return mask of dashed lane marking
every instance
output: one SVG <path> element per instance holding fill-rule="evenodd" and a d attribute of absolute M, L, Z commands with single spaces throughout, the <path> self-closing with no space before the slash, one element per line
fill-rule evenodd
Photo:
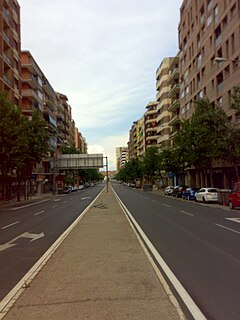
<path fill-rule="evenodd" d="M 2 230 L 10 227 L 19 223 L 21 222 L 19 221 L 15 221 L 17 222 L 14 222 L 1 228 Z"/>
<path fill-rule="evenodd" d="M 46 211 L 41 211 L 34 214 L 34 216 L 36 216 L 40 214 L 45 212 Z"/>
<path fill-rule="evenodd" d="M 194 215 L 185 211 L 181 210 L 179 211 L 182 213 L 190 216 L 194 216 Z"/>

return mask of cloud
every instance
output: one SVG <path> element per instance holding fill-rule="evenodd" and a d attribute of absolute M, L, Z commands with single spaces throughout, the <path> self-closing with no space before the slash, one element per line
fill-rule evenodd
<path fill-rule="evenodd" d="M 25 0 L 19 0 L 21 8 L 21 22 L 22 48 L 30 51 L 45 75 L 55 90 L 67 95 L 72 109 L 73 118 L 78 129 L 84 135 L 89 146 L 98 146 L 110 155 L 111 163 L 115 164 L 115 148 L 127 143 L 129 131 L 133 122 L 142 116 L 149 101 L 156 100 L 156 84 L 155 73 L 163 58 L 176 55 L 178 50 L 177 37 L 177 30 L 179 18 L 179 11 L 182 0 L 171 0 L 167 1 L 151 0 L 146 1 L 132 0 L 68 0 L 43 0 L 39 1 Z M 42 17 L 40 21 L 35 17 Z"/>
<path fill-rule="evenodd" d="M 88 146 L 88 152 L 91 153 L 101 153 L 108 157 L 108 166 L 109 170 L 115 170 L 116 168 L 116 147 L 123 146 L 123 147 L 127 147 L 128 138 L 128 134 L 125 134 L 121 135 L 114 135 L 107 137 L 105 137 L 102 141 L 102 145 L 93 144 Z M 106 171 L 106 168 L 102 169 Z"/>

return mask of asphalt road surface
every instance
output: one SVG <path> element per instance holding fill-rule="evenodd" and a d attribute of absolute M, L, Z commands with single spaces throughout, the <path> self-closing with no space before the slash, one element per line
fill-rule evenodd
<path fill-rule="evenodd" d="M 0 210 L 0 302 L 10 291 L 56 240 L 76 219 L 101 191 L 105 185 L 102 184 L 65 195 L 58 195 L 48 199 L 41 200 L 34 204 L 21 205 L 20 207 L 9 208 Z"/>
<path fill-rule="evenodd" d="M 240 320 L 240 211 L 217 205 L 202 204 L 160 195 L 153 192 L 145 192 L 118 184 L 113 184 L 114 189 L 122 201 L 158 252 L 181 283 L 201 311 L 207 319 L 226 320 Z"/>

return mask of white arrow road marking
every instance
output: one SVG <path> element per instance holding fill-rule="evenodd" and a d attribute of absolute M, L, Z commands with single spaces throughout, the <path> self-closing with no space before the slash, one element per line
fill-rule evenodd
<path fill-rule="evenodd" d="M 0 245 L 0 251 L 6 250 L 7 249 L 13 246 L 17 245 L 17 243 L 14 243 L 17 239 L 22 238 L 27 238 L 32 239 L 28 242 L 31 242 L 39 239 L 43 237 L 44 237 L 44 233 L 43 232 L 39 234 L 35 234 L 27 232 L 24 233 L 20 235 L 8 242 L 2 245 Z"/>
<path fill-rule="evenodd" d="M 240 223 L 240 217 L 236 218 L 225 218 L 225 219 L 235 222 Z"/>
<path fill-rule="evenodd" d="M 3 227 L 0 229 L 5 229 L 10 227 L 16 224 L 20 223 L 20 221 L 17 221 L 13 223 Z"/>
<path fill-rule="evenodd" d="M 225 229 L 231 231 L 235 233 L 240 234 L 240 232 L 230 228 L 224 226 L 219 224 L 215 223 L 215 225 Z"/>

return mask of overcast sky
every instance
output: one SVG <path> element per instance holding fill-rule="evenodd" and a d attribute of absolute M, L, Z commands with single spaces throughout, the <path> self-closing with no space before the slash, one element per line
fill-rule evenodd
<path fill-rule="evenodd" d="M 149 101 L 154 101 L 156 97 L 155 81 L 155 73 L 164 57 L 175 56 L 178 51 L 178 33 L 179 11 L 183 0 L 40 0 L 19 0 L 21 11 L 21 36 L 22 50 L 29 50 L 54 89 L 67 95 L 76 125 L 87 141 L 89 153 L 102 153 L 109 158 L 109 169 L 115 169 L 115 147 L 126 146 L 129 138 L 129 131 L 133 122 L 142 116 Z"/>

